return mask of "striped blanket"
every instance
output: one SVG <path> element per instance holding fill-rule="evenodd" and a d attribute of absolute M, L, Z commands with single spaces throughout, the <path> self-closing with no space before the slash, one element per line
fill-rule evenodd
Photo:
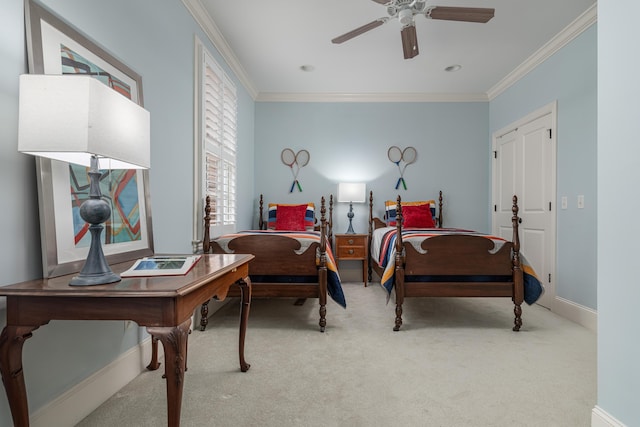
<path fill-rule="evenodd" d="M 377 263 L 384 269 L 381 284 L 390 297 L 394 284 L 395 262 L 397 229 L 394 226 L 375 230 L 372 243 L 372 255 Z M 470 230 L 447 228 L 442 229 L 410 229 L 402 230 L 402 241 L 410 243 L 420 252 L 424 252 L 420 246 L 424 239 L 437 236 L 448 235 L 473 235 L 485 237 L 492 240 L 497 252 L 506 240 L 502 238 Z M 521 252 L 520 257 L 523 271 L 524 293 L 524 299 L 527 304 L 534 304 L 545 290 L 533 270 Z"/>
<path fill-rule="evenodd" d="M 230 241 L 234 238 L 249 235 L 279 235 L 288 237 L 296 240 L 300 242 L 301 248 L 295 252 L 301 254 L 305 252 L 312 243 L 320 243 L 321 239 L 320 232 L 310 231 L 286 231 L 264 230 L 253 230 L 249 231 L 243 231 L 236 233 L 223 235 L 214 240 L 225 252 L 232 252 L 228 246 Z M 346 309 L 346 302 L 336 264 L 328 240 L 327 239 L 326 247 L 327 285 L 327 291 L 330 297 L 337 303 Z M 316 263 L 320 264 L 320 251 L 316 251 Z"/>

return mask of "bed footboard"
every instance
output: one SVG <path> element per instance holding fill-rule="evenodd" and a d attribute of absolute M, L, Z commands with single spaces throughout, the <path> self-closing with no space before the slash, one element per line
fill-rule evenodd
<path fill-rule="evenodd" d="M 300 242 L 288 237 L 277 235 L 248 235 L 235 238 L 230 241 L 228 251 L 220 247 L 215 241 L 211 242 L 211 253 L 251 253 L 256 257 L 249 263 L 251 276 L 286 275 L 317 275 L 316 258 L 316 251 L 319 247 L 319 243 L 313 243 L 307 248 L 303 249 Z"/>

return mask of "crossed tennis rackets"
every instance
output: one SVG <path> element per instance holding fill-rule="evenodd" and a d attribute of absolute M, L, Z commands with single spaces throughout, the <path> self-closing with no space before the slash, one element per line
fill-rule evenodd
<path fill-rule="evenodd" d="M 400 176 L 394 189 L 398 189 L 401 183 L 405 191 L 407 188 L 406 183 L 403 176 L 407 166 L 415 162 L 417 157 L 417 150 L 413 147 L 408 147 L 403 150 L 396 146 L 391 146 L 388 150 L 388 157 L 392 162 L 396 164 L 400 173 Z M 400 163 L 402 161 L 404 161 L 404 164 L 401 168 Z"/>
<path fill-rule="evenodd" d="M 296 153 L 292 150 L 286 147 L 281 153 L 281 159 L 284 164 L 290 167 L 292 174 L 294 179 L 289 192 L 292 193 L 296 187 L 297 187 L 300 192 L 302 192 L 302 187 L 300 183 L 297 178 L 299 173 L 300 169 L 308 164 L 310 159 L 310 155 L 308 151 L 303 149 Z M 293 169 L 295 164 L 295 170 Z"/>

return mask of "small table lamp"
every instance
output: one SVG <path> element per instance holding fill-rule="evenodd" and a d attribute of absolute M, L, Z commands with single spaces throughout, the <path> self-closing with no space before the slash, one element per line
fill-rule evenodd
<path fill-rule="evenodd" d="M 349 219 L 349 226 L 346 234 L 355 234 L 352 225 L 352 220 L 354 216 L 352 206 L 353 202 L 360 203 L 364 203 L 366 196 L 366 185 L 363 183 L 338 183 L 338 202 L 350 202 L 348 217 Z"/>
<path fill-rule="evenodd" d="M 80 208 L 80 215 L 90 225 L 91 243 L 87 258 L 81 272 L 71 280 L 70 285 L 80 286 L 105 284 L 120 281 L 120 276 L 112 272 L 105 259 L 101 244 L 102 223 L 111 216 L 111 207 L 102 198 L 99 182 L 101 169 L 145 169 L 150 167 L 150 114 L 145 109 L 92 77 L 77 75 L 20 75 L 18 151 L 29 154 L 82 165 L 89 167 L 90 187 L 89 198 L 83 202 Z"/>

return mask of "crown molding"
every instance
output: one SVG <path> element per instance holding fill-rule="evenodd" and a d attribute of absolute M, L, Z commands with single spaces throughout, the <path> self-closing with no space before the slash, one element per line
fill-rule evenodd
<path fill-rule="evenodd" d="M 487 102 L 488 98 L 486 94 L 482 93 L 464 93 L 460 94 L 456 93 L 260 93 L 256 99 L 256 102 Z"/>
<path fill-rule="evenodd" d="M 458 94 L 454 93 L 330 93 L 259 93 L 255 88 L 248 75 L 210 16 L 199 0 L 181 0 L 185 6 L 219 52 L 255 102 L 486 102 L 494 99 L 578 36 L 592 25 L 597 22 L 597 1 L 563 30 L 485 93 Z"/>
<path fill-rule="evenodd" d="M 194 19 L 202 29 L 241 83 L 249 93 L 254 100 L 258 97 L 258 93 L 245 70 L 209 14 L 200 1 L 201 0 L 181 0 Z"/>
<path fill-rule="evenodd" d="M 488 100 L 492 100 L 502 93 L 566 45 L 592 25 L 597 22 L 597 0 L 594 4 L 542 47 L 490 89 L 488 90 L 487 95 Z"/>

